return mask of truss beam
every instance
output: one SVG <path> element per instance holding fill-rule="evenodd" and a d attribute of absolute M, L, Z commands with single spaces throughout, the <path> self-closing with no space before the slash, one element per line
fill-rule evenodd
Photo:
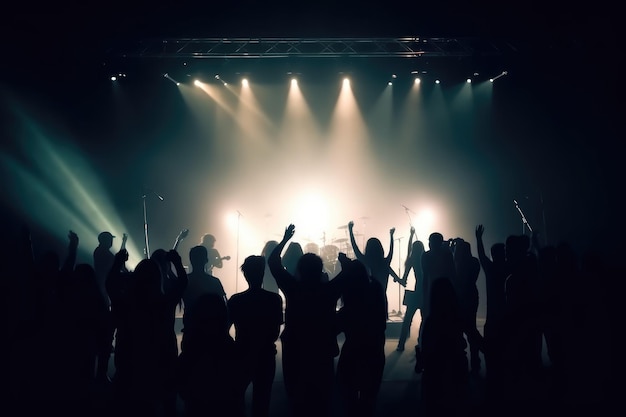
<path fill-rule="evenodd" d="M 164 58 L 207 59 L 252 58 L 327 57 L 331 58 L 352 57 L 358 58 L 377 57 L 443 57 L 494 56 L 503 54 L 503 49 L 508 47 L 506 43 L 500 44 L 491 40 L 471 38 L 411 37 L 400 38 L 167 38 L 143 40 L 129 50 L 123 51 L 120 55 L 127 57 L 152 58 Z"/>

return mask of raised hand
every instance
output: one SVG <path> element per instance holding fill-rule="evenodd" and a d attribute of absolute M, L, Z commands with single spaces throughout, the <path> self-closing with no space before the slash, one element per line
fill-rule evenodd
<path fill-rule="evenodd" d="M 475 234 L 478 239 L 482 239 L 483 234 L 484 232 L 484 228 L 482 224 L 480 224 L 476 227 Z"/>
<path fill-rule="evenodd" d="M 347 267 L 348 263 L 349 265 L 350 260 L 344 252 L 339 252 L 338 256 L 338 260 L 339 262 L 342 267 Z"/>
<path fill-rule="evenodd" d="M 291 224 L 285 229 L 283 240 L 285 242 L 292 238 L 295 233 L 295 225 Z"/>
<path fill-rule="evenodd" d="M 354 226 L 354 221 L 349 221 L 348 225 L 349 229 L 352 229 Z"/>
<path fill-rule="evenodd" d="M 71 230 L 68 233 L 68 238 L 71 245 L 76 246 L 78 245 L 79 239 L 77 234 Z"/>
<path fill-rule="evenodd" d="M 414 236 L 415 234 L 415 227 L 411 226 L 410 233 L 411 236 Z"/>
<path fill-rule="evenodd" d="M 395 227 L 394 227 L 390 229 L 390 235 L 393 236 L 395 232 Z"/>

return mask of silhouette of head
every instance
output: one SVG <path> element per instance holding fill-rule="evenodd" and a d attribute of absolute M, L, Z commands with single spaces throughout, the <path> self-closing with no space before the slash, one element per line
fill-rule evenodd
<path fill-rule="evenodd" d="M 384 258 L 384 250 L 381 241 L 377 238 L 371 237 L 373 238 L 369 238 L 366 244 L 364 255 L 370 258 Z"/>
<path fill-rule="evenodd" d="M 511 235 L 507 237 L 505 244 L 505 249 L 506 257 L 507 261 L 517 261 L 521 259 L 526 255 L 528 246 L 526 242 L 521 235 Z"/>
<path fill-rule="evenodd" d="M 113 242 L 113 238 L 116 238 L 111 233 L 107 231 L 102 231 L 98 236 L 98 241 L 101 246 L 108 248 L 112 247 Z"/>
<path fill-rule="evenodd" d="M 300 258 L 304 253 L 302 246 L 296 242 L 290 242 L 282 258 L 283 264 L 287 270 L 291 273 L 296 272 L 297 264 Z"/>
<path fill-rule="evenodd" d="M 134 271 L 135 295 L 141 299 L 152 299 L 162 294 L 162 277 L 161 270 L 157 262 L 152 259 L 142 259 L 137 265 Z"/>
<path fill-rule="evenodd" d="M 423 242 L 419 240 L 412 242 L 411 253 L 414 256 L 421 256 L 421 255 L 425 250 L 425 248 Z"/>
<path fill-rule="evenodd" d="M 455 253 L 455 258 L 460 260 L 464 260 L 472 257 L 471 251 L 471 247 L 470 243 L 464 240 L 458 240 L 457 242 L 456 240 L 454 255 Z"/>
<path fill-rule="evenodd" d="M 201 271 L 208 262 L 208 252 L 206 246 L 198 245 L 191 248 L 189 254 L 190 262 L 195 271 L 197 269 Z"/>
<path fill-rule="evenodd" d="M 505 244 L 503 243 L 497 243 L 493 244 L 490 250 L 493 262 L 504 262 L 506 258 L 506 253 Z"/>
<path fill-rule="evenodd" d="M 215 236 L 211 234 L 205 234 L 202 239 L 201 244 L 202 245 L 207 247 L 208 248 L 213 248 L 215 244 L 216 240 Z"/>
<path fill-rule="evenodd" d="M 151 257 L 153 259 L 159 264 L 162 265 L 168 262 L 168 258 L 167 253 L 168 252 L 163 249 L 156 249 L 153 253 Z"/>
<path fill-rule="evenodd" d="M 247 257 L 244 262 L 241 266 L 241 270 L 246 280 L 251 288 L 261 288 L 265 271 L 266 261 L 263 256 L 252 255 Z"/>
<path fill-rule="evenodd" d="M 276 246 L 278 246 L 279 242 L 275 240 L 271 240 L 266 242 L 263 249 L 261 253 L 261 255 L 267 258 L 271 253 Z"/>
<path fill-rule="evenodd" d="M 444 239 L 442 234 L 438 232 L 434 232 L 430 234 L 429 239 L 429 249 L 432 250 L 436 250 L 441 248 L 443 244 Z"/>
<path fill-rule="evenodd" d="M 296 272 L 297 278 L 304 282 L 310 283 L 315 282 L 321 282 L 323 269 L 323 262 L 320 256 L 312 253 L 307 253 L 302 255 L 298 261 Z"/>

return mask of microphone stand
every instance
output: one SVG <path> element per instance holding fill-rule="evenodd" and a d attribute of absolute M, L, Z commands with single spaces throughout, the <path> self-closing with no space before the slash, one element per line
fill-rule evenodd
<path fill-rule="evenodd" d="M 522 220 L 522 234 L 525 234 L 525 228 L 526 226 L 531 233 L 532 233 L 532 229 L 525 216 L 523 212 L 519 206 L 517 201 L 514 198 L 514 204 L 520 215 Z"/>
<path fill-rule="evenodd" d="M 146 260 L 150 257 L 149 241 L 148 232 L 147 209 L 146 200 L 147 196 L 146 192 L 142 194 L 143 209 L 144 231 L 144 254 Z M 162 202 L 165 199 L 161 195 L 157 194 L 154 190 L 146 189 L 145 191 L 150 191 L 152 193 L 157 196 Z"/>
<path fill-rule="evenodd" d="M 399 281 L 398 284 L 398 311 L 396 312 L 392 310 L 392 315 L 394 315 L 398 317 L 402 317 L 401 305 L 401 294 L 402 286 Z M 397 242 L 398 250 L 398 276 L 400 276 L 401 264 L 401 250 L 400 243 L 403 238 L 404 237 L 400 237 L 395 239 L 398 243 Z"/>
<path fill-rule="evenodd" d="M 243 215 L 237 210 L 237 238 L 236 259 L 236 267 L 235 288 L 235 293 L 239 292 L 238 291 L 239 269 L 239 250 L 240 228 L 240 219 Z"/>

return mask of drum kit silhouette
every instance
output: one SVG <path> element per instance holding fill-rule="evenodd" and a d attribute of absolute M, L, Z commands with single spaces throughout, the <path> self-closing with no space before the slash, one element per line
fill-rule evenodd
<path fill-rule="evenodd" d="M 344 237 L 333 238 L 330 244 L 326 244 L 326 234 L 325 231 L 321 239 L 321 247 L 316 241 L 310 241 L 303 246 L 304 253 L 312 253 L 316 254 L 322 258 L 326 272 L 327 272 L 332 279 L 336 274 L 340 272 L 340 267 L 338 263 L 338 256 L 340 252 L 344 253 L 350 258 L 354 258 L 354 252 L 349 237 L 347 224 L 337 227 L 337 230 L 344 230 Z M 355 232 L 354 235 L 356 239 L 364 235 Z M 368 218 L 360 218 L 364 220 Z"/>

